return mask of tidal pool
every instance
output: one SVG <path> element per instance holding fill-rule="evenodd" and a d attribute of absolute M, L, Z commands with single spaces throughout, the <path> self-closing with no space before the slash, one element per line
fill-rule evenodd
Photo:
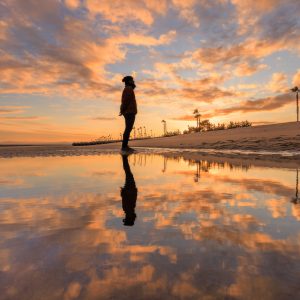
<path fill-rule="evenodd" d="M 235 165 L 202 160 L 185 160 L 179 157 L 168 157 L 156 154 L 134 154 L 128 157 L 115 154 L 105 154 L 87 156 L 19 158 L 1 159 L 0 180 L 0 299 L 231 299 L 300 299 L 300 206 L 297 188 L 297 169 L 291 169 Z"/>

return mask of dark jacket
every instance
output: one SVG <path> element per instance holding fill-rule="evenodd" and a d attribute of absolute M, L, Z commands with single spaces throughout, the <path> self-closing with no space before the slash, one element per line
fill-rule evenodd
<path fill-rule="evenodd" d="M 133 89 L 131 86 L 125 86 L 125 87 L 122 94 L 122 103 L 120 109 L 121 114 L 123 114 L 132 113 L 137 114 L 137 107 L 134 90 Z"/>

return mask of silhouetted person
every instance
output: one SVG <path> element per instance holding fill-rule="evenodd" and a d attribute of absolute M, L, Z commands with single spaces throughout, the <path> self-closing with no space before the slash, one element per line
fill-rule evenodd
<path fill-rule="evenodd" d="M 125 119 L 125 129 L 123 134 L 122 151 L 133 151 L 135 150 L 129 147 L 128 148 L 128 143 L 130 135 L 130 133 L 133 127 L 135 121 L 135 117 L 137 113 L 137 107 L 134 90 L 136 86 L 134 80 L 132 76 L 125 76 L 122 80 L 125 84 L 125 86 L 122 95 L 122 102 L 120 108 L 120 116 L 123 115 Z"/>
<path fill-rule="evenodd" d="M 122 206 L 123 209 L 125 213 L 125 219 L 123 219 L 123 222 L 125 226 L 133 226 L 136 218 L 135 209 L 137 197 L 138 190 L 137 190 L 133 174 L 132 175 L 128 161 L 128 156 L 126 155 L 122 155 L 123 164 L 123 168 L 125 172 L 126 177 L 124 187 L 121 188 Z"/>

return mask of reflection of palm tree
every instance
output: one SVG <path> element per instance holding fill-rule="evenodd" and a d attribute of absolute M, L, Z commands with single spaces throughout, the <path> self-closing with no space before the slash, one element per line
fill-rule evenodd
<path fill-rule="evenodd" d="M 123 167 L 126 176 L 124 185 L 121 189 L 122 207 L 125 213 L 125 217 L 123 220 L 124 226 L 133 226 L 136 218 L 135 208 L 136 204 L 138 190 L 137 190 L 133 174 L 132 174 L 128 160 L 128 155 L 122 155 Z"/>
<path fill-rule="evenodd" d="M 299 172 L 297 167 L 296 176 L 296 196 L 295 194 L 297 201 L 299 200 L 298 195 L 298 190 L 299 176 Z"/>
<path fill-rule="evenodd" d="M 296 85 L 295 87 L 291 89 L 291 91 L 296 93 L 296 108 L 297 118 L 297 122 L 299 122 L 299 101 L 298 94 L 300 90 L 299 89 Z"/>
<path fill-rule="evenodd" d="M 166 170 L 167 168 L 167 157 L 164 156 L 164 165 L 162 170 L 163 174 Z"/>
<path fill-rule="evenodd" d="M 200 177 L 201 162 L 200 161 L 196 161 L 196 165 L 197 169 L 196 172 L 194 179 L 195 182 L 198 182 L 200 178 Z"/>

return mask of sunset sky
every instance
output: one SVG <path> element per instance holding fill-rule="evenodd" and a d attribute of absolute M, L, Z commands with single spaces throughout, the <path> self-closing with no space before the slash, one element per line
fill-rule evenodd
<path fill-rule="evenodd" d="M 0 0 L 0 66 L 1 70 L 0 85 L 0 143 L 23 142 L 65 142 L 95 139 L 108 134 L 118 137 L 124 126 L 124 119 L 118 116 L 123 84 L 121 80 L 124 75 L 134 75 L 137 84 L 136 95 L 138 106 L 137 127 L 144 126 L 158 135 L 162 133 L 162 118 L 167 121 L 168 130 L 186 129 L 188 125 L 196 125 L 191 113 L 197 107 L 204 118 L 209 118 L 213 123 L 244 120 L 248 120 L 255 124 L 296 121 L 295 96 L 288 89 L 300 83 L 300 0 L 294 0 L 126 0 Z"/>

